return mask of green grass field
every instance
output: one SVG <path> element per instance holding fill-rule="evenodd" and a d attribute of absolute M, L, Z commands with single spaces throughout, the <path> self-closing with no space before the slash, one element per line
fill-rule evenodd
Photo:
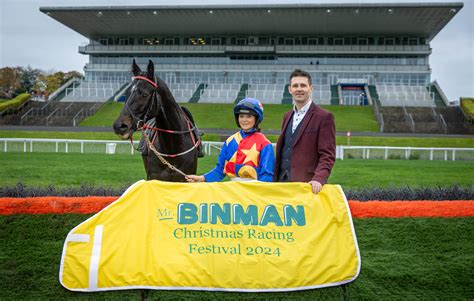
<path fill-rule="evenodd" d="M 362 268 L 358 279 L 347 287 L 350 298 L 356 300 L 387 300 L 414 299 L 470 300 L 474 298 L 474 240 L 474 218 L 419 218 L 415 219 L 354 219 L 362 261 Z M 70 230 L 90 216 L 69 214 L 65 215 L 28 215 L 0 216 L 0 300 L 140 300 L 142 291 L 136 290 L 94 293 L 81 293 L 71 292 L 61 287 L 58 280 L 60 257 L 65 237 Z M 78 187 L 83 185 L 121 188 L 146 177 L 140 155 L 118 154 L 114 155 L 67 153 L 34 153 L 10 152 L 0 154 L 0 187 L 12 186 L 20 182 L 28 186 Z M 464 187 L 472 187 L 474 175 L 474 161 L 376 160 L 349 159 L 336 162 L 329 182 L 341 184 L 344 189 L 362 189 L 374 187 L 444 187 L 458 184 Z M 148 291 L 148 300 L 339 300 L 341 292 L 339 287 L 297 292 L 279 293 L 236 293 L 181 291 Z M 351 137 L 351 145 L 356 144 L 359 138 L 362 144 L 380 145 L 441 146 L 473 147 L 473 139 L 449 138 L 405 138 Z M 87 139 L 115 139 L 114 134 L 96 133 L 15 132 L 0 131 L 0 136 L 20 137 Z M 198 175 L 214 167 L 216 156 L 209 156 L 199 160 Z M 338 136 L 338 143 L 346 139 Z"/>
<path fill-rule="evenodd" d="M 371 107 L 343 106 L 321 106 L 334 113 L 336 122 L 336 131 L 365 132 L 378 132 L 378 125 L 376 121 Z M 236 129 L 233 113 L 233 104 L 201 104 L 187 103 L 182 105 L 190 109 L 199 128 Z M 110 127 L 118 116 L 123 107 L 123 103 L 108 102 L 104 105 L 99 112 L 81 122 L 81 126 L 105 126 Z M 265 116 L 261 128 L 268 129 L 279 130 L 281 127 L 281 121 L 284 113 L 291 109 L 291 105 L 269 104 L 264 107 Z"/>
<path fill-rule="evenodd" d="M 355 219 L 354 224 L 357 235 L 362 261 L 361 272 L 357 280 L 348 286 L 349 297 L 354 300 L 472 300 L 474 296 L 474 239 L 474 218 L 418 218 L 416 219 Z M 28 215 L 0 216 L 0 300 L 140 300 L 141 290 L 90 293 L 70 292 L 62 287 L 58 280 L 60 258 L 65 237 L 70 230 L 90 215 Z M 238 293 L 179 291 L 149 291 L 148 300 L 319 300 L 340 300 L 340 288 L 323 289 L 281 293 Z"/>
<path fill-rule="evenodd" d="M 146 177 L 140 155 L 119 155 L 64 153 L 2 153 L 0 160 L 1 167 L 0 178 L 1 186 L 12 186 L 19 182 L 27 185 L 40 186 L 46 186 L 53 185 L 57 187 L 88 185 L 118 187 L 131 184 Z M 458 184 L 462 186 L 471 186 L 474 175 L 474 161 L 437 161 L 415 160 L 369 160 L 351 159 L 349 160 L 337 160 L 331 176 L 329 182 L 342 185 L 345 189 L 359 189 L 367 187 L 382 187 L 397 186 L 426 187 L 449 186 Z M 201 174 L 213 168 L 217 160 L 216 156 L 208 156 L 198 160 L 198 174 Z"/>

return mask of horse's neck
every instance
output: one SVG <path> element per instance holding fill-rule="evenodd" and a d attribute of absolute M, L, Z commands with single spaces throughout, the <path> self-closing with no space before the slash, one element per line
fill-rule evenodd
<path fill-rule="evenodd" d="M 180 130 L 184 129 L 184 125 L 185 125 L 183 113 L 180 107 L 171 94 L 168 89 L 169 93 L 165 93 L 161 94 L 161 106 L 160 110 L 156 119 L 157 124 L 167 129 Z"/>

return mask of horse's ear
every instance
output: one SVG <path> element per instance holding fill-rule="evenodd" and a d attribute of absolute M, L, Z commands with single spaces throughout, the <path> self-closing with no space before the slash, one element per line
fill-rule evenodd
<path fill-rule="evenodd" d="M 153 81 L 154 79 L 154 65 L 152 61 L 153 60 L 149 60 L 149 62 L 147 68 L 147 74 L 148 78 L 152 79 Z"/>
<path fill-rule="evenodd" d="M 137 76 L 140 75 L 141 71 L 140 67 L 137 65 L 135 59 L 133 59 L 132 68 L 132 73 L 135 75 L 133 76 Z"/>

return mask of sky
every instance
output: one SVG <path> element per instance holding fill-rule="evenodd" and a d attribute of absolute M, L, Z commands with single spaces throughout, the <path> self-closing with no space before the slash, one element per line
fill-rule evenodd
<path fill-rule="evenodd" d="M 201 0 L 170 0 L 166 1 L 154 0 L 49 0 L 0 0 L 0 68 L 18 66 L 38 68 L 48 71 L 69 71 L 76 70 L 82 72 L 89 56 L 78 53 L 78 46 L 87 44 L 89 40 L 39 11 L 39 7 L 48 6 L 87 6 L 150 5 L 171 4 L 175 5 L 184 4 L 202 4 Z M 464 0 L 464 7 L 431 42 L 432 53 L 430 57 L 430 64 L 432 71 L 431 80 L 437 80 L 450 101 L 456 100 L 463 96 L 474 98 L 474 0 Z M 360 1 L 342 0 L 338 1 L 276 0 L 270 1 L 262 0 L 258 1 L 252 0 L 209 0 L 205 4 L 256 4 L 309 3 L 343 3 L 418 2 L 463 2 L 450 0 L 438 1 L 439 0 L 417 1 L 404 0 L 392 1 Z"/>

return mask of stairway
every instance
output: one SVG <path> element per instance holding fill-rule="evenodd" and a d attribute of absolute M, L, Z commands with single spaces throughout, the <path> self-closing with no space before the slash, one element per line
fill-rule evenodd
<path fill-rule="evenodd" d="M 249 84 L 245 84 L 245 83 L 241 85 L 240 89 L 236 98 L 234 102 L 235 104 L 246 97 L 246 93 L 249 88 Z"/>
<path fill-rule="evenodd" d="M 373 85 L 369 85 L 368 87 L 370 95 L 373 101 L 376 102 L 379 107 L 381 107 L 381 102 L 380 104 L 379 96 L 377 92 L 376 87 Z"/>
<path fill-rule="evenodd" d="M 193 94 L 189 101 L 189 103 L 198 103 L 199 100 L 202 94 L 202 92 L 201 91 L 205 89 L 207 86 L 207 84 L 203 83 L 201 83 L 197 88 L 195 92 Z"/>
<path fill-rule="evenodd" d="M 331 105 L 339 105 L 339 99 L 338 86 L 336 85 L 331 85 Z"/>
<path fill-rule="evenodd" d="M 289 84 L 287 84 L 284 89 L 282 101 L 282 104 L 292 104 L 293 102 L 292 97 L 288 90 L 288 88 Z"/>
<path fill-rule="evenodd" d="M 446 107 L 442 108 L 436 108 L 437 113 L 442 115 L 447 125 L 447 134 L 457 134 L 474 135 L 474 124 L 467 122 L 463 120 L 462 112 L 461 112 L 459 107 Z"/>

